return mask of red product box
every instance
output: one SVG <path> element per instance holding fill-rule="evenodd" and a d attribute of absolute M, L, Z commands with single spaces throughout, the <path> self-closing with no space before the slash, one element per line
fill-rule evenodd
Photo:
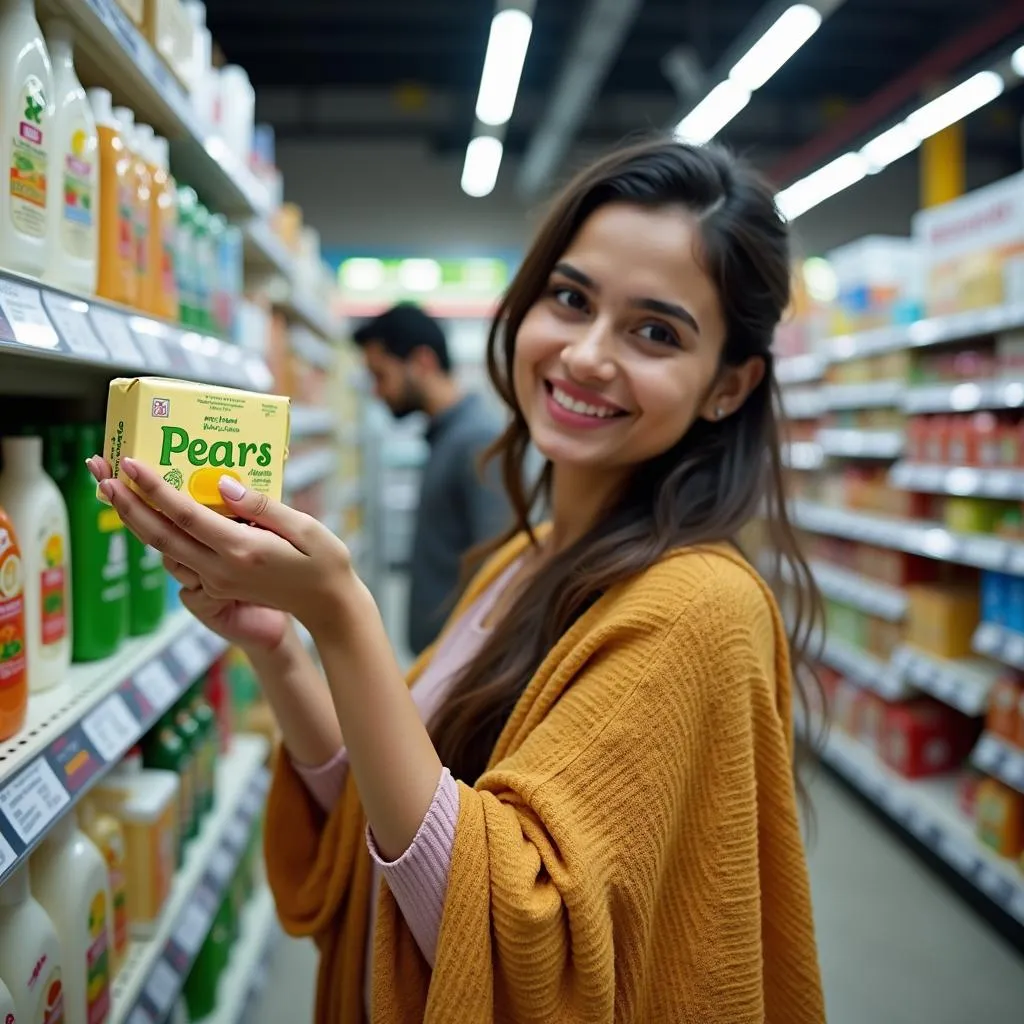
<path fill-rule="evenodd" d="M 980 724 L 941 703 L 924 698 L 903 704 L 889 706 L 886 713 L 880 754 L 883 761 L 894 770 L 908 778 L 915 778 L 947 772 L 957 768 L 970 750 L 979 732 Z"/>

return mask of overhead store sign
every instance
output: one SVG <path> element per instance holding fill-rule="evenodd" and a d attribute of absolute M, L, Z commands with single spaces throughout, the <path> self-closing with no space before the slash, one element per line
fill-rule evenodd
<path fill-rule="evenodd" d="M 354 257 L 344 260 L 339 266 L 338 277 L 343 293 L 363 297 L 414 298 L 426 296 L 456 299 L 465 298 L 496 297 L 507 285 L 510 278 L 509 266 L 505 260 L 496 258 L 436 259 L 425 258 L 383 259 L 368 257 Z"/>

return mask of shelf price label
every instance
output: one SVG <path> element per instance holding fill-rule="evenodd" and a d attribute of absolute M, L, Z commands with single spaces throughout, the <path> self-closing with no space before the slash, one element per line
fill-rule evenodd
<path fill-rule="evenodd" d="M 149 332 L 135 329 L 131 331 L 135 343 L 142 354 L 147 371 L 157 371 L 165 373 L 172 368 L 172 363 L 160 338 Z"/>
<path fill-rule="evenodd" d="M 89 306 L 85 301 L 72 298 L 58 293 L 43 292 L 43 301 L 50 318 L 70 353 L 92 360 L 105 363 L 109 362 L 109 354 L 95 333 L 88 316 Z"/>
<path fill-rule="evenodd" d="M 181 981 L 178 974 L 165 960 L 161 959 L 153 968 L 144 989 L 144 993 L 156 1008 L 162 1020 L 169 1012 L 180 987 Z"/>
<path fill-rule="evenodd" d="M 40 289 L 11 280 L 0 280 L 0 306 L 17 342 L 28 347 L 50 350 L 60 349 L 60 339 L 44 309 Z"/>
<path fill-rule="evenodd" d="M 108 763 L 118 760 L 139 735 L 139 724 L 120 694 L 115 693 L 110 696 L 91 712 L 83 718 L 82 725 L 84 732 L 98 754 Z"/>
<path fill-rule="evenodd" d="M 12 866 L 16 860 L 17 856 L 14 850 L 1 833 L 0 836 L 0 878 L 8 868 Z"/>
<path fill-rule="evenodd" d="M 173 654 L 188 678 L 189 683 L 196 681 L 201 674 L 205 671 L 209 664 L 208 657 L 203 648 L 199 635 L 195 631 L 191 631 L 176 642 L 173 647 Z"/>
<path fill-rule="evenodd" d="M 124 314 L 99 306 L 93 306 L 90 310 L 90 317 L 98 335 L 109 350 L 114 361 L 119 364 L 128 367 L 140 367 L 144 365 L 144 361 L 135 343 Z"/>
<path fill-rule="evenodd" d="M 182 913 L 176 925 L 173 935 L 174 942 L 191 958 L 195 957 L 212 924 L 212 915 L 209 909 L 196 900 L 190 903 Z"/>
<path fill-rule="evenodd" d="M 228 848 L 222 845 L 215 852 L 210 862 L 210 872 L 220 889 L 227 885 L 234 871 L 236 858 Z"/>
<path fill-rule="evenodd" d="M 157 659 L 144 666 L 135 673 L 133 680 L 137 688 L 156 712 L 160 713 L 172 704 L 178 697 L 179 689 L 170 672 L 161 660 Z"/>
<path fill-rule="evenodd" d="M 0 793 L 0 808 L 21 840 L 27 844 L 42 834 L 70 802 L 69 796 L 45 758 L 41 757 L 9 782 Z"/>

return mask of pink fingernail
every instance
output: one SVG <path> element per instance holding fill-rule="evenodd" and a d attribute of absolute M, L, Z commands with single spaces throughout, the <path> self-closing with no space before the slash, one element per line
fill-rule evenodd
<path fill-rule="evenodd" d="M 225 474 L 220 477 L 218 483 L 221 494 L 228 499 L 237 501 L 242 499 L 245 495 L 246 491 L 242 484 L 234 478 Z"/>
<path fill-rule="evenodd" d="M 138 469 L 136 463 L 131 458 L 122 458 L 120 465 L 123 470 L 128 477 L 133 480 L 137 480 L 138 476 Z"/>
<path fill-rule="evenodd" d="M 114 482 L 108 479 L 101 482 L 99 485 L 101 491 L 106 498 L 112 499 L 114 495 Z"/>

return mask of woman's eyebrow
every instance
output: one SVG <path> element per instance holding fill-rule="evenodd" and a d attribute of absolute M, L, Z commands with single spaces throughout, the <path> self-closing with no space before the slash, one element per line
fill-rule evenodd
<path fill-rule="evenodd" d="M 554 266 L 554 272 L 570 279 L 582 286 L 595 292 L 599 292 L 600 288 L 594 280 L 580 270 L 568 263 L 560 262 Z"/>

